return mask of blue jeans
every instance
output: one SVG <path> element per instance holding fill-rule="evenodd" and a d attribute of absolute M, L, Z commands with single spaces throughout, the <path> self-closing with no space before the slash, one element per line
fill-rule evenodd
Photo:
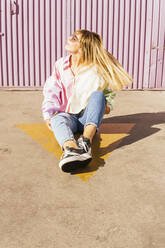
<path fill-rule="evenodd" d="M 74 114 L 62 112 L 57 113 L 54 117 L 51 118 L 51 125 L 54 135 L 56 138 L 60 146 L 62 147 L 65 141 L 70 140 L 75 140 L 74 137 L 74 133 L 83 133 L 84 129 L 88 124 L 92 124 L 98 128 L 101 123 L 102 119 L 104 115 L 106 103 L 106 100 L 102 91 L 94 91 L 91 95 L 89 99 L 88 103 L 85 109 L 78 114 Z"/>

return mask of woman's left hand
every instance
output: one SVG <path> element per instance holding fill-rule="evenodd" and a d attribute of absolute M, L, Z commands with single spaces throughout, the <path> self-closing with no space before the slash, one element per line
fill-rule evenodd
<path fill-rule="evenodd" d="M 105 111 L 104 114 L 109 114 L 110 112 L 110 107 L 106 105 Z"/>
<path fill-rule="evenodd" d="M 53 132 L 51 125 L 50 119 L 46 119 L 45 121 L 48 128 L 50 130 Z"/>

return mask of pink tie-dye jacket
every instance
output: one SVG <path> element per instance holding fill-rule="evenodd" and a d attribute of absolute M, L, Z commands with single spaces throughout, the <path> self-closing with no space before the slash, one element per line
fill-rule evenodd
<path fill-rule="evenodd" d="M 44 85 L 43 91 L 44 99 L 42 105 L 42 111 L 44 120 L 51 118 L 54 113 L 59 112 L 79 113 L 83 109 L 86 107 L 89 98 L 91 93 L 96 90 L 102 90 L 105 94 L 106 99 L 108 104 L 112 110 L 112 104 L 114 96 L 114 92 L 108 89 L 106 83 L 100 79 L 94 68 L 89 70 L 83 69 L 83 72 L 75 76 L 71 69 L 71 62 L 70 64 L 71 55 L 66 56 L 68 57 L 63 57 L 56 61 L 53 70 L 52 74 L 46 81 Z"/>
<path fill-rule="evenodd" d="M 44 99 L 42 105 L 42 111 L 44 119 L 48 119 L 52 117 L 52 115 L 56 112 L 65 112 L 66 108 L 67 108 L 68 100 L 71 95 L 71 90 L 74 83 L 75 78 L 70 68 L 70 56 L 68 56 L 64 58 L 63 57 L 56 61 L 55 65 L 54 66 L 52 75 L 47 79 L 44 85 L 43 91 Z"/>

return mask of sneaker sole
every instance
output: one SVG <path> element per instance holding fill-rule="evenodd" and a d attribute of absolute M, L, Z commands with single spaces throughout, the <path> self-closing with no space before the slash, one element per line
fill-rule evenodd
<path fill-rule="evenodd" d="M 59 164 L 59 165 L 62 170 L 62 171 L 67 172 L 72 172 L 78 169 L 81 169 L 87 166 L 92 159 L 93 158 L 88 158 L 88 159 L 81 161 L 76 160 L 74 161 L 69 161 L 62 165 Z"/>

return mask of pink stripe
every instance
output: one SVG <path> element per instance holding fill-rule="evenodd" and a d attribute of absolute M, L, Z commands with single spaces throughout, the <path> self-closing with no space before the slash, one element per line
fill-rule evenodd
<path fill-rule="evenodd" d="M 62 89 L 62 93 L 60 97 L 63 99 L 61 99 L 62 105 L 60 109 L 60 111 L 65 111 L 67 105 L 68 99 L 67 101 L 66 91 L 65 87 L 61 81 Z"/>
<path fill-rule="evenodd" d="M 64 70 L 66 70 L 70 68 L 70 64 L 69 66 L 64 67 Z"/>

